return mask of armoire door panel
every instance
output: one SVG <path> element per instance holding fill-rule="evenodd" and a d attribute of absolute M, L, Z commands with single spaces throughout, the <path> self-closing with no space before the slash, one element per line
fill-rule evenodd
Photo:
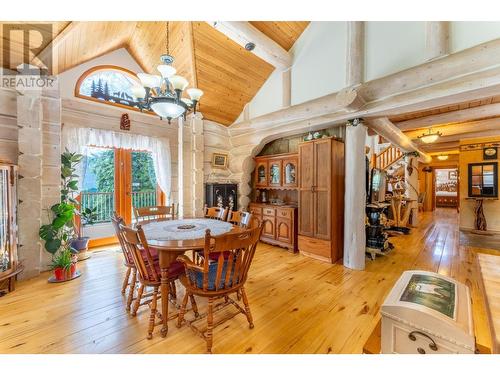
<path fill-rule="evenodd" d="M 299 145 L 299 163 L 300 167 L 299 180 L 299 188 L 302 190 L 310 190 L 314 183 L 314 147 L 313 143 L 305 143 Z"/>
<path fill-rule="evenodd" d="M 314 237 L 325 240 L 329 240 L 331 236 L 331 176 L 332 170 L 331 166 L 332 154 L 332 146 L 330 138 L 314 142 L 314 177 L 315 181 L 314 188 Z"/>
<path fill-rule="evenodd" d="M 314 229 L 313 222 L 314 208 L 313 192 L 310 190 L 299 190 L 299 199 L 298 222 L 298 234 L 306 236 L 313 236 Z"/>

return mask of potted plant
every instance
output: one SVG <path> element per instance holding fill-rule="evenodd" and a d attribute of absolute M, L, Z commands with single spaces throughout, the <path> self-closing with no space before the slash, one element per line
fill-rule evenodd
<path fill-rule="evenodd" d="M 89 257 L 87 254 L 88 249 L 88 245 L 90 238 L 84 235 L 84 225 L 93 225 L 97 219 L 97 207 L 86 207 L 76 212 L 76 214 L 81 218 L 80 225 L 76 229 L 78 236 L 71 240 L 71 246 L 74 250 L 78 251 L 78 259 L 79 261 L 87 259 Z"/>
<path fill-rule="evenodd" d="M 63 281 L 70 280 L 76 277 L 76 261 L 74 260 L 74 256 L 69 249 L 64 249 L 56 254 L 53 258 L 51 266 L 54 272 L 55 281 Z"/>
<path fill-rule="evenodd" d="M 78 175 L 75 174 L 76 166 L 81 160 L 83 156 L 66 150 L 61 156 L 61 201 L 49 208 L 49 219 L 50 223 L 41 226 L 39 232 L 39 237 L 45 241 L 44 247 L 53 257 L 52 269 L 54 270 L 54 277 L 55 281 L 69 280 L 78 276 L 76 271 L 77 251 L 71 247 L 71 240 L 75 237 L 74 218 L 78 203 L 73 197 L 78 189 Z"/>

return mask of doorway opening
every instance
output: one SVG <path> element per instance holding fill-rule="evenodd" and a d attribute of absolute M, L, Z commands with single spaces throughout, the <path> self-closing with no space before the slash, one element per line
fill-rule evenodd
<path fill-rule="evenodd" d="M 457 210 L 459 199 L 458 194 L 459 190 L 458 179 L 458 168 L 436 168 L 434 175 L 434 187 L 435 207 L 437 208 L 441 207 L 456 208 Z"/>
<path fill-rule="evenodd" d="M 114 230 L 111 224 L 111 216 L 115 210 L 129 224 L 134 221 L 133 208 L 158 205 L 163 205 L 165 201 L 165 195 L 158 186 L 153 164 L 151 152 L 118 148 L 88 147 L 88 151 L 82 161 L 83 166 L 81 191 L 79 197 L 82 208 L 95 208 L 97 216 L 95 223 L 91 225 L 83 225 L 83 235 L 91 238 L 90 247 L 105 245 L 117 242 L 114 234 Z"/>

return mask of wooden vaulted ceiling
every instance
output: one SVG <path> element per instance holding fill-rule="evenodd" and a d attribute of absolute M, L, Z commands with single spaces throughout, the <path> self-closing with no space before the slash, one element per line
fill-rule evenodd
<path fill-rule="evenodd" d="M 200 104 L 200 110 L 205 118 L 226 125 L 233 123 L 241 113 L 245 104 L 250 101 L 275 68 L 204 22 L 170 22 L 170 52 L 175 58 L 174 66 L 180 75 L 186 76 L 192 86 L 197 86 L 205 92 Z M 58 74 L 107 53 L 125 47 L 145 72 L 157 74 L 156 67 L 160 62 L 159 57 L 166 52 L 166 22 L 137 22 L 133 21 L 123 22 L 53 22 L 51 43 L 46 42 L 42 47 L 48 47 L 42 53 L 52 49 L 54 61 L 54 74 Z M 262 21 L 249 22 L 259 30 L 288 51 L 310 22 L 296 21 L 288 22 Z M 11 60 L 22 62 L 22 36 L 11 42 Z M 2 52 L 7 44 L 2 39 Z M 3 59 L 2 66 L 6 67 Z"/>

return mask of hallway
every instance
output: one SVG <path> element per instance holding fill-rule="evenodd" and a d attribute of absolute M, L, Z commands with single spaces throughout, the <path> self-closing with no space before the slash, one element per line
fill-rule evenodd
<path fill-rule="evenodd" d="M 299 255 L 293 255 L 277 247 L 260 244 L 250 273 L 247 290 L 255 323 L 254 330 L 248 330 L 241 315 L 215 329 L 214 353 L 361 353 L 363 346 L 379 319 L 379 309 L 385 297 L 403 270 L 410 269 L 432 270 L 465 282 L 471 289 L 477 343 L 489 347 L 488 326 L 479 290 L 475 257 L 476 252 L 499 253 L 495 251 L 459 245 L 458 217 L 454 209 L 439 209 L 432 213 L 422 213 L 420 227 L 413 229 L 412 235 L 390 238 L 396 248 L 387 256 L 368 261 L 365 271 L 352 271 L 339 264 L 330 265 Z M 124 271 L 121 255 L 112 248 L 103 248 L 94 252 L 92 258 L 79 264 L 84 276 L 69 283 L 46 285 L 49 272 L 26 282 L 20 282 L 16 291 L 0 299 L 0 353 L 204 353 L 204 343 L 188 327 L 176 328 L 173 320 L 169 324 L 170 329 L 166 339 L 162 339 L 157 329 L 152 340 L 147 340 L 145 333 L 149 313 L 144 307 L 135 318 L 126 314 L 120 288 Z"/>

